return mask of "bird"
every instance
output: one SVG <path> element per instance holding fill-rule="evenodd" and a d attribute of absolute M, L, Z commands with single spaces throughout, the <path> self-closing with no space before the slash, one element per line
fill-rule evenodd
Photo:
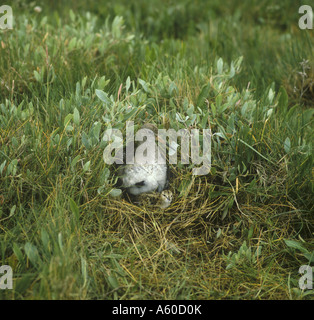
<path fill-rule="evenodd" d="M 125 164 L 120 167 L 119 174 L 122 184 L 122 188 L 126 190 L 129 195 L 135 197 L 135 203 L 143 204 L 143 198 L 150 197 L 156 200 L 156 207 L 165 208 L 169 206 L 172 200 L 172 191 L 165 190 L 168 185 L 168 167 L 166 163 L 158 163 L 158 150 L 157 145 L 155 142 L 153 152 L 150 153 L 146 150 L 146 155 L 144 155 L 145 152 L 139 152 L 139 148 L 143 147 L 144 141 L 136 145 L 135 149 L 134 164 Z M 156 142 L 158 130 L 156 126 L 150 123 L 146 123 L 141 128 L 143 135 L 147 137 L 147 142 L 149 138 Z"/>
<path fill-rule="evenodd" d="M 169 207 L 170 206 L 173 199 L 173 194 L 171 190 L 167 189 L 159 193 L 158 192 L 142 193 L 140 195 L 136 197 L 135 203 L 143 207 L 150 208 L 156 208 L 165 209 Z"/>

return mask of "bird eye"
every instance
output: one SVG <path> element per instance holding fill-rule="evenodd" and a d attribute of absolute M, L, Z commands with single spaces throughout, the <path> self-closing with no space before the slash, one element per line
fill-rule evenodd
<path fill-rule="evenodd" d="M 145 185 L 145 181 L 143 181 L 136 183 L 135 186 L 144 186 Z"/>

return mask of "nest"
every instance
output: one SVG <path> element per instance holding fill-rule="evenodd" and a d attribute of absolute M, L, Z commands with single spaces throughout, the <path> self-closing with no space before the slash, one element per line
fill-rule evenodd
<path fill-rule="evenodd" d="M 130 196 L 125 193 L 120 199 L 107 197 L 102 205 L 106 219 L 106 227 L 115 232 L 124 230 L 125 234 L 139 237 L 151 233 L 160 232 L 169 234 L 173 237 L 188 237 L 193 234 L 198 236 L 203 235 L 207 239 L 211 237 L 211 232 L 220 225 L 225 225 L 230 223 L 230 217 L 234 222 L 235 220 L 231 210 L 223 217 L 225 211 L 230 202 L 230 194 L 212 197 L 211 193 L 215 188 L 215 186 L 208 177 L 196 177 L 192 176 L 187 182 L 183 190 L 181 186 L 183 177 L 177 176 L 171 180 L 169 189 L 174 193 L 173 202 L 168 208 L 164 209 L 141 206 L 136 205 Z M 234 191 L 230 188 L 231 195 Z"/>

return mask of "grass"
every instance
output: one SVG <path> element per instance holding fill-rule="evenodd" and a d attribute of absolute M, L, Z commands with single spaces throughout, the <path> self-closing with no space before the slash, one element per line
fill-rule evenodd
<path fill-rule="evenodd" d="M 313 265 L 313 112 L 313 31 L 298 29 L 298 9 L 302 2 L 288 1 L 276 5 L 270 1 L 252 1 L 248 4 L 237 1 L 217 2 L 167 1 L 133 2 L 120 0 L 102 5 L 82 1 L 54 2 L 37 1 L 42 10 L 36 13 L 33 2 L 15 1 L 13 6 L 14 29 L 0 31 L 0 265 L 10 265 L 13 271 L 13 290 L 0 290 L 0 299 L 313 299 L 313 290 L 301 290 L 297 284 L 301 276 L 298 272 L 301 265 Z M 193 165 L 171 165 L 172 178 L 170 187 L 175 195 L 173 204 L 165 211 L 134 206 L 119 195 L 115 167 L 105 164 L 102 153 L 107 144 L 102 138 L 106 129 L 111 127 L 125 131 L 125 121 L 133 121 L 137 127 L 146 121 L 154 122 L 159 128 L 212 128 L 212 172 L 205 176 L 192 176 Z"/>

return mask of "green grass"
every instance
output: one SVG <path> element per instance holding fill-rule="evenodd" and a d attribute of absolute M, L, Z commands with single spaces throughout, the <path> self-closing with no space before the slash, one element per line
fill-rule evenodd
<path fill-rule="evenodd" d="M 313 299 L 313 290 L 299 290 L 300 265 L 313 265 L 314 236 L 313 201 L 313 30 L 299 30 L 298 25 L 298 9 L 302 2 L 289 1 L 279 4 L 268 1 L 224 1 L 179 1 L 119 1 L 101 4 L 72 1 L 36 2 L 42 9 L 41 13 L 34 12 L 34 2 L 14 1 L 14 30 L 0 30 L 0 265 L 10 265 L 13 270 L 13 290 L 0 290 L 0 299 Z M 111 127 L 123 130 L 130 119 L 138 126 L 148 120 L 161 128 L 212 128 L 212 171 L 206 176 L 191 176 L 193 165 L 171 165 L 172 178 L 170 187 L 175 195 L 173 204 L 164 212 L 136 206 L 116 196 L 116 168 L 103 162 L 103 151 L 107 144 L 102 140 L 105 130 Z"/>

